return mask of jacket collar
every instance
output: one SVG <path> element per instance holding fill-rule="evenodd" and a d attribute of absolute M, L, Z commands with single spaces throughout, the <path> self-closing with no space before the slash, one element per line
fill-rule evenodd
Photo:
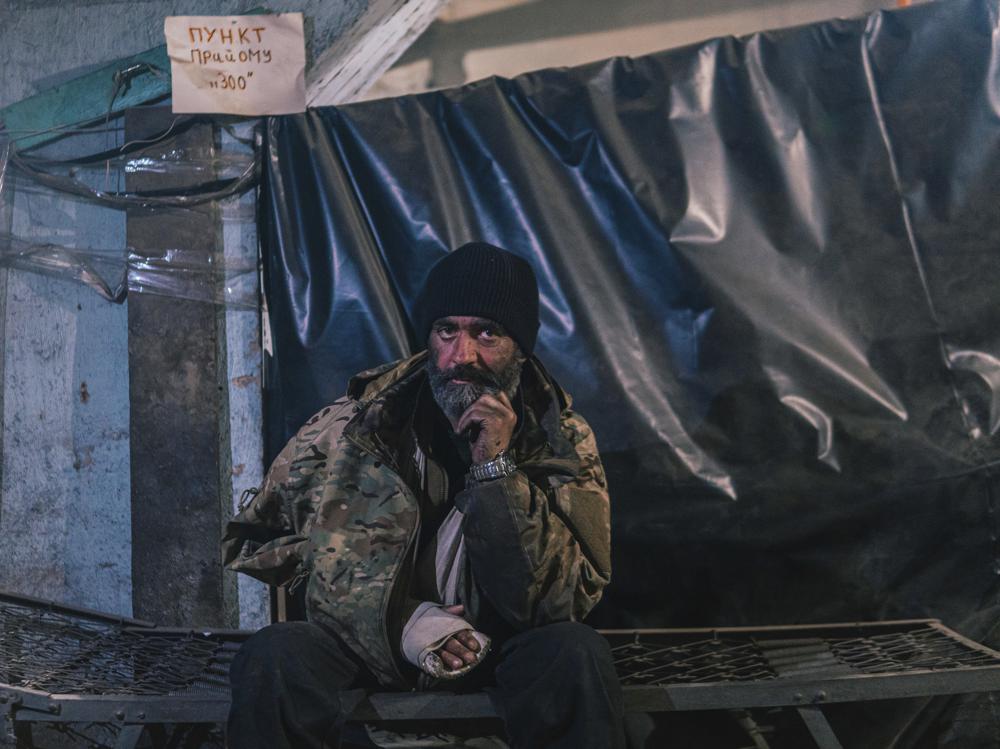
<path fill-rule="evenodd" d="M 358 411 L 345 429 L 345 435 L 362 446 L 379 455 L 398 470 L 398 456 L 391 446 L 397 444 L 411 417 L 421 387 L 426 380 L 427 351 L 423 351 L 409 358 L 389 363 L 357 374 L 349 382 L 347 394 L 358 402 Z M 528 474 L 538 471 L 560 483 L 571 480 L 579 471 L 579 461 L 575 450 L 561 429 L 561 414 L 571 406 L 571 398 L 555 381 L 536 357 L 532 356 L 525 363 L 521 377 L 522 423 L 517 432 L 513 449 L 518 465 Z"/>

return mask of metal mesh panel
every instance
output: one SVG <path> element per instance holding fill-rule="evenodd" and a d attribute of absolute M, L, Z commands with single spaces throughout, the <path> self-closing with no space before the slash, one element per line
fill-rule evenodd
<path fill-rule="evenodd" d="M 703 684 L 734 682 L 784 682 L 797 679 L 836 679 L 843 676 L 890 675 L 919 671 L 957 671 L 1000 664 L 1000 654 L 965 639 L 937 623 L 928 620 L 895 623 L 747 629 L 606 631 L 617 670 L 624 686 Z M 228 668 L 240 645 L 249 633 L 191 632 L 136 626 L 96 613 L 44 605 L 18 597 L 0 596 L 0 683 L 54 694 L 228 697 Z"/>
<path fill-rule="evenodd" d="M 722 681 L 748 681 L 774 678 L 775 674 L 754 643 L 726 638 L 700 640 L 684 644 L 670 645 L 638 639 L 632 643 L 613 648 L 612 653 L 616 668 L 623 685 L 652 685 L 661 684 L 706 683 Z"/>
<path fill-rule="evenodd" d="M 972 649 L 963 643 L 948 636 L 943 632 L 929 627 L 921 630 L 858 638 L 832 639 L 830 645 L 839 660 L 855 669 L 867 673 L 894 671 L 933 670 L 998 665 L 996 655 L 983 650 Z"/>
<path fill-rule="evenodd" d="M 229 665 L 240 643 L 208 635 L 128 628 L 115 623 L 9 601 L 0 601 L 0 683 L 57 694 L 79 693 L 95 695 L 115 694 L 160 695 L 224 693 L 228 688 L 227 678 Z"/>
<path fill-rule="evenodd" d="M 695 683 L 732 682 L 803 678 L 829 678 L 867 674 L 890 674 L 920 671 L 951 670 L 1000 665 L 1000 654 L 980 646 L 972 646 L 946 629 L 927 622 L 918 622 L 895 629 L 870 627 L 864 632 L 850 626 L 832 627 L 820 637 L 804 629 L 798 638 L 794 629 L 726 630 L 704 630 L 704 638 L 688 632 L 652 631 L 635 633 L 630 640 L 623 641 L 623 635 L 609 632 L 614 660 L 623 685 L 661 685 Z"/>

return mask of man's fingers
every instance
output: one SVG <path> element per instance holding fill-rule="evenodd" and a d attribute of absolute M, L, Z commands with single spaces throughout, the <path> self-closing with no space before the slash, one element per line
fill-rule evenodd
<path fill-rule="evenodd" d="M 471 443 L 473 462 L 480 463 L 492 459 L 502 451 L 508 448 L 517 421 L 517 417 L 505 395 L 503 400 L 487 393 L 473 403 L 459 418 L 456 424 L 456 431 L 460 434 L 467 434 L 471 426 L 478 425 L 479 429 L 475 438 Z"/>
<path fill-rule="evenodd" d="M 485 394 L 470 406 L 470 409 L 476 408 L 477 406 L 487 413 L 499 417 L 503 417 L 514 414 L 512 405 L 506 395 L 502 391 L 498 391 L 496 395 L 489 394 Z"/>
<path fill-rule="evenodd" d="M 440 651 L 442 659 L 453 669 L 460 667 L 464 664 L 470 664 L 475 662 L 476 658 L 475 653 L 465 646 L 456 636 L 452 636 L 445 642 Z"/>
<path fill-rule="evenodd" d="M 450 636 L 437 651 L 444 664 L 451 670 L 456 670 L 467 664 L 473 664 L 476 660 L 476 654 L 480 649 L 479 643 L 473 635 L 471 630 L 467 629 Z M 459 615 L 464 614 L 464 605 L 458 604 L 444 607 L 444 611 L 450 614 Z"/>
<path fill-rule="evenodd" d="M 463 413 L 459 420 L 460 422 L 468 417 L 472 417 L 480 421 L 489 417 L 498 418 L 514 416 L 513 408 L 505 393 L 498 392 L 498 397 L 486 393 L 470 405 Z"/>
<path fill-rule="evenodd" d="M 443 647 L 445 651 L 459 657 L 468 662 L 474 659 L 474 654 L 460 641 L 454 635 L 448 639 Z"/>
<path fill-rule="evenodd" d="M 479 402 L 478 400 L 466 409 L 460 417 L 456 426 L 457 433 L 463 433 L 471 424 L 477 424 L 484 425 L 486 421 L 490 419 L 490 414 L 484 409 L 478 406 Z"/>
<path fill-rule="evenodd" d="M 461 434 L 474 424 L 478 424 L 482 430 L 481 434 L 489 430 L 512 431 L 513 427 L 516 422 L 516 416 L 511 408 L 506 407 L 499 401 L 494 398 L 491 405 L 482 402 L 490 396 L 483 396 L 469 407 L 460 417 L 456 425 L 456 432 Z"/>
<path fill-rule="evenodd" d="M 471 407 L 462 414 L 462 415 L 456 425 L 456 434 L 462 434 L 473 423 L 480 423 L 481 419 L 470 413 Z"/>
<path fill-rule="evenodd" d="M 450 670 L 456 670 L 460 668 L 464 665 L 462 659 L 442 649 L 440 652 L 441 659 Z"/>

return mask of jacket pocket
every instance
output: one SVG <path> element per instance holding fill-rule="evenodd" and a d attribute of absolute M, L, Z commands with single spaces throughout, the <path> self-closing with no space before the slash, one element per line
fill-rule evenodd
<path fill-rule="evenodd" d="M 244 541 L 239 556 L 228 565 L 230 569 L 248 574 L 266 583 L 274 585 L 284 585 L 305 572 L 303 561 L 307 539 L 300 535 L 289 535 L 280 537 L 263 544 L 249 539 Z"/>

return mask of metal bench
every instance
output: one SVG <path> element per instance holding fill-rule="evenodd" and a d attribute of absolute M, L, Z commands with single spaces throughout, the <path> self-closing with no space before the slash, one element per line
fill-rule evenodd
<path fill-rule="evenodd" d="M 606 630 L 630 712 L 749 709 L 786 707 L 798 711 L 818 748 L 837 749 L 841 746 L 821 711 L 825 704 L 1000 690 L 1000 653 L 961 636 L 934 619 L 889 622 L 747 628 Z M 133 749 L 145 731 L 153 746 L 222 745 L 221 730 L 229 705 L 227 677 L 231 660 L 249 631 L 163 629 L 152 624 L 0 592 L 0 706 L 20 748 L 32 747 L 32 724 L 46 723 L 64 729 L 81 724 L 100 727 L 108 736 L 106 747 Z M 446 692 L 368 693 L 353 691 L 351 720 L 382 724 L 496 718 L 486 694 L 459 695 Z M 767 747 L 766 739 L 747 716 L 744 727 L 757 747 Z"/>

